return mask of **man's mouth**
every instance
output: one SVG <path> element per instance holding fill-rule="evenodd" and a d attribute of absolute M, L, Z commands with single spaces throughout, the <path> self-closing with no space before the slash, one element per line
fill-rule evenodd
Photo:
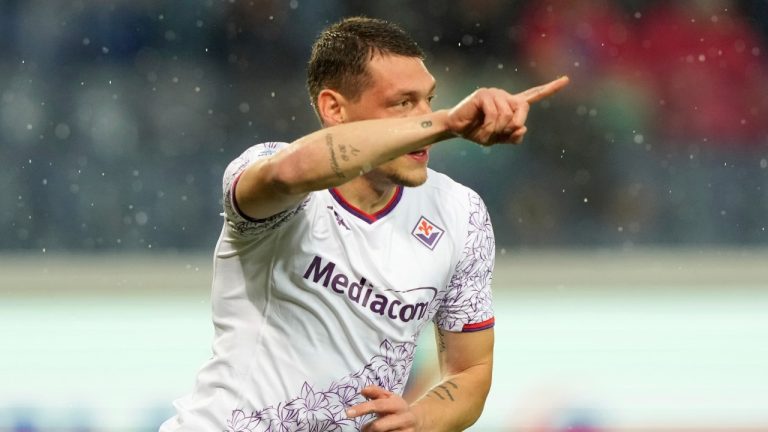
<path fill-rule="evenodd" d="M 422 149 L 411 152 L 408 153 L 408 156 L 420 162 L 424 162 L 428 161 L 429 154 L 428 153 L 428 148 L 423 148 L 425 149 Z"/>

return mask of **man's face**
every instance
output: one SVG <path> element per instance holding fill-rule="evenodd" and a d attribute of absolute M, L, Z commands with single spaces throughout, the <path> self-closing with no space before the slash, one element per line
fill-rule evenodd
<path fill-rule="evenodd" d="M 367 66 L 372 82 L 362 93 L 358 100 L 347 105 L 349 120 L 354 121 L 379 118 L 415 116 L 432 112 L 431 101 L 434 95 L 435 79 L 427 70 L 421 59 L 414 57 L 407 57 L 395 55 L 383 55 L 377 54 L 370 61 Z M 374 180 L 386 180 L 395 184 L 406 186 L 418 186 L 426 182 L 429 145 L 419 151 L 403 155 L 378 167 L 366 175 Z"/>

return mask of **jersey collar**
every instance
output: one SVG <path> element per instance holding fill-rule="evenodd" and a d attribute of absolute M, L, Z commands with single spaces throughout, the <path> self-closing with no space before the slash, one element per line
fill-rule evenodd
<path fill-rule="evenodd" d="M 403 186 L 398 185 L 395 192 L 392 197 L 382 209 L 372 214 L 367 213 L 348 202 L 340 193 L 337 188 L 330 188 L 329 191 L 334 199 L 348 212 L 370 224 L 371 224 L 379 220 L 391 212 L 399 202 L 403 193 Z"/>

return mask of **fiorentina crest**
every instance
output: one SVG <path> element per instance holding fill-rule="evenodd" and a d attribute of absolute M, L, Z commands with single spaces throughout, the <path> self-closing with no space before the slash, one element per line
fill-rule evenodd
<path fill-rule="evenodd" d="M 421 216 L 416 226 L 412 231 L 412 235 L 431 250 L 433 250 L 444 233 L 444 230 L 435 225 L 425 218 L 426 217 Z"/>

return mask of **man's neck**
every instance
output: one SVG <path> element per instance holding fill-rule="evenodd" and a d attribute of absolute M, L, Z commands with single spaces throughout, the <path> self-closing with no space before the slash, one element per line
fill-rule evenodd
<path fill-rule="evenodd" d="M 397 190 L 397 186 L 390 182 L 375 182 L 363 176 L 354 179 L 336 188 L 346 201 L 360 210 L 368 214 L 374 214 L 385 207 L 390 201 Z"/>

